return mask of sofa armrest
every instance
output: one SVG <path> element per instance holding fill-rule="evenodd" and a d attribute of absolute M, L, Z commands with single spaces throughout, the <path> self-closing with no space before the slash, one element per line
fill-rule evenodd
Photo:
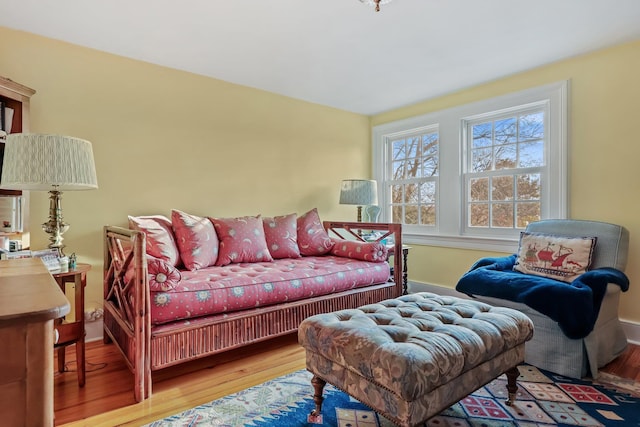
<path fill-rule="evenodd" d="M 121 318 L 133 329 L 139 316 L 148 313 L 149 295 L 148 270 L 146 251 L 146 238 L 143 232 L 115 226 L 104 226 L 104 303 L 110 303 L 118 311 Z"/>
<path fill-rule="evenodd" d="M 134 372 L 145 372 L 139 376 L 136 374 L 135 395 L 143 399 L 151 395 L 151 374 L 150 369 L 146 369 L 150 356 L 150 333 L 151 329 L 150 314 L 150 298 L 146 252 L 145 233 L 114 226 L 105 226 L 103 230 L 104 250 L 103 278 L 105 319 L 104 323 L 105 339 L 109 338 L 121 344 L 123 339 L 121 333 L 128 335 L 137 343 L 131 357 L 128 361 Z M 130 267 L 134 273 L 128 282 L 125 277 Z M 109 327 L 113 324 L 117 324 L 123 333 L 116 327 Z"/>

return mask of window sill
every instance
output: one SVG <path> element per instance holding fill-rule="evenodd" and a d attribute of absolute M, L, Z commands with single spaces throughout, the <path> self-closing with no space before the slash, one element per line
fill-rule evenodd
<path fill-rule="evenodd" d="M 421 234 L 403 233 L 403 244 L 412 244 L 428 246 L 433 246 L 462 249 L 480 250 L 497 252 L 514 253 L 518 252 L 518 240 L 503 238 L 494 238 L 462 236 L 426 235 Z"/>

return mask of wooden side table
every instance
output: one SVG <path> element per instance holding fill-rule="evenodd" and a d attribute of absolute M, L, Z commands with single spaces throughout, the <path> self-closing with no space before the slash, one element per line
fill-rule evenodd
<path fill-rule="evenodd" d="M 412 247 L 402 244 L 403 268 L 402 275 L 403 295 L 406 295 L 408 292 L 408 263 L 407 265 L 408 257 L 408 253 L 411 248 Z M 394 255 L 394 245 L 388 245 L 388 256 Z M 393 268 L 391 273 L 393 276 Z"/>
<path fill-rule="evenodd" d="M 86 286 L 86 274 L 91 268 L 90 264 L 78 263 L 75 269 L 66 272 L 52 273 L 52 275 L 59 286 L 63 293 L 65 293 L 67 283 L 73 283 L 75 286 L 75 299 L 74 304 L 75 318 L 73 322 L 61 319 L 56 322 L 55 327 L 58 334 L 58 338 L 54 346 L 58 351 L 58 372 L 64 372 L 65 362 L 65 350 L 68 345 L 76 344 L 76 357 L 78 384 L 82 388 L 85 384 L 85 334 L 84 311 L 84 290 Z"/>

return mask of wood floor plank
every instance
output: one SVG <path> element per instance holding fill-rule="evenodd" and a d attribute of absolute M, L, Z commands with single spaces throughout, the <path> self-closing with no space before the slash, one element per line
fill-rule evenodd
<path fill-rule="evenodd" d="M 153 394 L 151 398 L 136 404 L 133 395 L 133 377 L 114 345 L 104 345 L 101 341 L 88 343 L 86 347 L 87 373 L 85 388 L 78 388 L 75 367 L 75 350 L 71 345 L 66 352 L 68 372 L 57 373 L 55 377 L 55 413 L 57 426 L 72 427 L 92 427 L 139 426 L 236 392 L 297 370 L 304 369 L 305 363 L 304 349 L 298 345 L 296 333 L 207 358 L 164 369 L 153 374 Z M 603 370 L 611 374 L 640 381 L 640 345 L 630 345 L 627 351 Z"/>
<path fill-rule="evenodd" d="M 296 333 L 290 335 L 207 358 L 183 364 L 156 372 L 153 376 L 153 393 L 152 398 L 136 405 L 133 395 L 133 377 L 119 353 L 112 344 L 105 345 L 100 342 L 88 343 L 86 347 L 86 359 L 88 364 L 87 381 L 84 388 L 78 388 L 75 371 L 55 375 L 55 405 L 56 425 L 69 427 L 84 426 L 106 426 L 125 425 L 138 426 L 244 389 L 297 370 L 304 369 L 304 350 L 298 345 Z M 72 345 L 67 353 L 67 368 L 75 368 Z"/>

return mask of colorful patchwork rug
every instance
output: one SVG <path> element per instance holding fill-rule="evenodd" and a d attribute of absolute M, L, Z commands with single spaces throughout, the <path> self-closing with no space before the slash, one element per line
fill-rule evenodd
<path fill-rule="evenodd" d="M 429 420 L 424 426 L 430 427 L 477 426 L 489 427 L 502 426 L 537 427 L 552 426 L 588 426 L 592 427 L 611 426 L 640 426 L 640 383 L 601 373 L 596 382 L 567 378 L 524 364 L 520 369 L 521 375 L 518 380 L 519 390 L 514 406 L 505 406 L 506 388 L 506 377 L 502 376 L 463 399 Z M 322 414 L 316 418 L 309 415 L 314 407 L 312 396 L 311 374 L 304 369 L 152 423 L 146 427 L 220 426 L 283 427 L 289 426 L 374 427 L 392 427 L 393 423 L 329 384 L 325 387 Z"/>

